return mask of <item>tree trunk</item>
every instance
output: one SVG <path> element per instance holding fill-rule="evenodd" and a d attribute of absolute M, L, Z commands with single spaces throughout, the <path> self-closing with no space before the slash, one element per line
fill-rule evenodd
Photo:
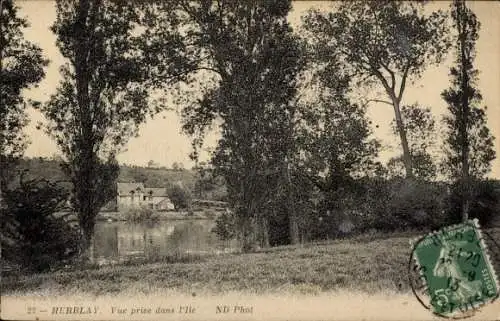
<path fill-rule="evenodd" d="M 93 246 L 94 238 L 94 229 L 87 228 L 81 227 L 82 240 L 80 252 L 81 254 L 81 258 L 84 263 L 93 263 L 94 261 L 94 250 Z"/>
<path fill-rule="evenodd" d="M 251 252 L 255 249 L 256 245 L 255 238 L 255 232 L 256 228 L 255 227 L 255 223 L 251 223 L 249 222 L 248 226 L 242 232 L 242 251 L 246 253 Z"/>
<path fill-rule="evenodd" d="M 406 178 L 413 178 L 413 172 L 412 159 L 407 138 L 405 127 L 402 119 L 400 107 L 400 101 L 396 98 L 394 94 L 390 94 L 392 100 L 398 132 L 400 136 L 401 143 L 403 150 L 403 158 L 405 169 L 406 174 Z"/>
<path fill-rule="evenodd" d="M 295 201 L 293 195 L 293 184 L 291 179 L 289 158 L 286 156 L 285 163 L 285 171 L 287 188 L 288 208 L 289 229 L 290 241 L 291 244 L 298 244 L 300 241 L 298 225 L 296 214 L 295 205 Z"/>
<path fill-rule="evenodd" d="M 257 223 L 253 215 L 251 210 L 251 206 L 246 208 L 246 213 L 238 213 L 239 217 L 238 220 L 238 224 L 239 236 L 242 249 L 243 252 L 250 252 L 254 250 L 256 246 L 256 240 L 257 242 L 256 234 L 258 230 Z"/>
<path fill-rule="evenodd" d="M 269 230 L 269 225 L 267 217 L 263 216 L 261 216 L 261 247 L 264 248 L 268 248 L 270 247 Z"/>
<path fill-rule="evenodd" d="M 300 243 L 300 238 L 298 224 L 297 219 L 294 213 L 290 213 L 289 218 L 290 239 L 291 244 L 296 244 Z"/>
<path fill-rule="evenodd" d="M 465 222 L 468 220 L 471 194 L 470 187 L 469 158 L 468 122 L 469 114 L 469 79 L 466 67 L 470 61 L 467 56 L 466 49 L 466 39 L 465 39 L 467 31 L 464 23 L 460 24 L 460 17 L 458 20 L 460 31 L 459 42 L 460 40 L 461 70 L 461 88 L 462 92 L 461 99 L 461 110 L 462 108 L 460 123 L 460 140 L 462 152 L 461 155 L 462 169 L 461 178 L 463 186 L 462 187 L 463 192 L 462 215 L 462 221 Z M 463 7 L 459 5 L 459 17 L 463 16 L 460 11 Z"/>
<path fill-rule="evenodd" d="M 77 140 L 77 153 L 80 158 L 75 166 L 77 169 L 73 171 L 75 178 L 73 182 L 77 206 L 77 212 L 83 236 L 83 257 L 92 260 L 89 253 L 93 234 L 96 213 L 93 207 L 93 183 L 95 180 L 93 166 L 94 157 L 93 152 L 93 139 L 91 113 L 92 109 L 90 105 L 89 92 L 90 72 L 87 59 L 89 51 L 89 32 L 87 24 L 90 8 L 90 0 L 80 0 L 77 9 L 75 24 L 76 42 L 73 50 L 77 101 L 78 107 L 77 118 L 80 123 L 81 132 Z"/>
<path fill-rule="evenodd" d="M 2 210 L 3 202 L 2 192 L 4 173 L 4 168 L 3 157 L 2 153 L 4 149 L 4 137 L 3 130 L 0 130 L 0 210 Z M 3 0 L 0 0 L 0 44 L 4 44 L 4 34 L 1 28 L 3 25 L 3 15 L 1 14 L 3 11 Z M 3 47 L 0 47 L 0 77 L 3 72 Z M 1 110 L 7 107 L 3 105 L 3 100 L 0 100 L 0 108 L 0 112 L 4 112 Z M 0 99 L 3 97 L 0 91 Z M 0 121 L 4 122 L 2 118 Z M 4 90 L 1 87 L 0 90 Z M 1 245 L 0 250 L 1 252 Z"/>

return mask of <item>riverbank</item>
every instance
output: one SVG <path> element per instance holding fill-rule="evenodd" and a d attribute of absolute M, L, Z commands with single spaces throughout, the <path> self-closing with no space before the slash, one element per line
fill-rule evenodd
<path fill-rule="evenodd" d="M 366 292 L 387 291 L 408 291 L 406 268 L 410 252 L 409 237 L 392 237 L 387 239 L 370 240 L 361 238 L 342 241 L 334 241 L 323 244 L 279 247 L 248 254 L 222 253 L 215 255 L 200 256 L 185 260 L 181 263 L 160 262 L 145 264 L 133 264 L 83 268 L 74 270 L 4 278 L 3 289 L 6 293 L 24 293 L 41 292 L 56 295 L 85 293 L 96 295 L 110 293 L 134 292 L 147 294 L 163 289 L 170 289 L 183 293 L 222 293 L 234 291 L 241 291 L 259 294 L 276 292 L 314 294 L 337 289 L 354 289 Z"/>
<path fill-rule="evenodd" d="M 185 211 L 157 211 L 153 213 L 157 220 L 186 220 L 201 219 L 199 220 L 208 219 L 214 219 L 218 213 L 211 211 L 194 211 L 190 214 Z M 126 215 L 122 212 L 100 212 L 96 218 L 97 221 L 127 221 Z"/>
<path fill-rule="evenodd" d="M 186 211 L 154 211 L 154 220 L 203 220 L 214 219 L 222 212 L 213 210 L 207 209 L 209 210 L 204 210 L 192 211 L 190 214 Z M 127 214 L 125 212 L 113 211 L 103 211 L 98 213 L 96 217 L 96 221 L 120 222 L 131 221 L 127 218 Z M 65 216 L 71 221 L 77 222 L 78 220 L 76 214 L 72 212 L 66 211 L 61 211 L 54 214 L 57 216 Z"/>
<path fill-rule="evenodd" d="M 411 250 L 409 241 L 419 235 L 412 233 L 404 234 L 374 237 L 361 236 L 347 240 L 338 240 L 317 244 L 278 247 L 247 254 L 224 253 L 184 258 L 181 262 L 172 260 L 143 264 L 130 264 L 99 267 L 80 267 L 70 271 L 62 271 L 24 276 L 9 276 L 2 278 L 4 295 L 98 295 L 132 293 L 148 295 L 167 290 L 188 295 L 217 295 L 234 292 L 262 295 L 267 294 L 287 294 L 318 295 L 325 292 L 344 290 L 366 293 L 410 293 L 408 281 L 408 261 Z M 487 231 L 497 239 L 500 234 L 500 228 Z"/>

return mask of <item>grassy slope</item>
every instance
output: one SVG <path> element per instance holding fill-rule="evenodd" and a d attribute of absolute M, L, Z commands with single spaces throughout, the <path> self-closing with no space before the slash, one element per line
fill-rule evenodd
<path fill-rule="evenodd" d="M 170 264 L 163 262 L 142 265 L 112 266 L 68 272 L 57 272 L 24 277 L 17 280 L 13 278 L 4 278 L 4 291 L 15 293 L 27 293 L 43 289 L 54 295 L 65 293 L 101 294 L 128 291 L 151 293 L 166 288 L 186 293 L 222 293 L 236 291 L 255 293 L 296 292 L 312 294 L 335 289 L 356 289 L 364 291 L 396 290 L 406 283 L 406 265 L 410 251 L 408 237 L 394 237 L 370 242 L 359 240 L 352 240 L 344 242 L 336 241 L 329 244 L 299 247 L 286 247 L 274 248 L 264 252 L 248 254 L 223 254 L 211 257 L 200 258 L 195 262 Z"/>
<path fill-rule="evenodd" d="M 380 293 L 409 292 L 408 271 L 408 261 L 411 250 L 409 240 L 420 236 L 414 233 L 402 233 L 384 237 L 380 235 L 373 237 L 362 236 L 347 240 L 330 241 L 325 244 L 312 244 L 304 246 L 289 246 L 273 248 L 258 253 L 244 254 L 224 254 L 208 257 L 169 257 L 158 263 L 133 264 L 48 273 L 29 276 L 3 278 L 3 290 L 5 294 L 17 294 L 42 293 L 52 295 L 64 295 L 79 294 L 96 295 L 126 293 L 153 294 L 167 290 L 182 294 L 221 294 L 235 292 L 261 294 L 285 293 L 292 294 L 315 294 L 335 290 L 361 291 L 368 293 Z M 500 265 L 500 249 L 487 241 L 496 271 Z M 500 227 L 488 231 L 496 240 L 500 240 Z"/>

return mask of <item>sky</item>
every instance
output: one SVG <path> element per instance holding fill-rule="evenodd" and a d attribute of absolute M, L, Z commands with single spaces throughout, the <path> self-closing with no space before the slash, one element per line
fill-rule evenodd
<path fill-rule="evenodd" d="M 483 96 L 483 104 L 487 107 L 488 124 L 495 138 L 495 149 L 500 151 L 500 18 L 500 2 L 472 1 L 467 4 L 476 14 L 482 25 L 477 46 L 476 68 L 480 71 L 478 85 Z M 118 155 L 118 162 L 128 164 L 145 165 L 151 160 L 160 165 L 169 166 L 174 162 L 182 163 L 186 167 L 191 167 L 194 163 L 188 158 L 191 151 L 190 138 L 181 133 L 181 121 L 177 110 L 164 111 L 140 126 L 139 136 L 129 141 L 124 152 Z M 21 8 L 20 15 L 27 18 L 31 26 L 25 30 L 25 37 L 40 46 L 51 62 L 46 71 L 46 76 L 39 86 L 26 92 L 26 96 L 44 102 L 55 90 L 60 78 L 58 68 L 64 61 L 55 44 L 55 36 L 49 29 L 56 17 L 55 2 L 47 0 L 16 1 Z M 419 103 L 430 108 L 438 120 L 446 110 L 446 105 L 439 94 L 451 84 L 448 73 L 453 61 L 451 51 L 446 61 L 438 67 L 429 68 L 417 82 L 408 85 L 403 100 L 403 104 Z M 394 115 L 391 105 L 371 103 L 368 109 L 368 115 L 373 122 L 375 136 L 381 140 L 385 149 L 379 156 L 384 161 L 400 152 L 399 141 L 391 132 L 389 125 Z M 50 157 L 58 154 L 58 149 L 54 142 L 40 130 L 36 129 L 37 123 L 44 120 L 43 116 L 31 108 L 28 112 L 31 120 L 25 131 L 26 136 L 31 143 L 24 154 L 31 157 Z M 331 4 L 326 1 L 298 1 L 293 3 L 293 9 L 289 16 L 289 20 L 295 28 L 300 27 L 300 17 L 310 8 L 316 7 L 327 11 Z M 500 153 L 498 159 L 494 161 L 490 177 L 500 178 Z M 214 131 L 206 140 L 205 148 L 209 149 L 215 146 L 218 136 Z M 449 2 L 437 1 L 430 4 L 430 10 L 449 7 Z M 203 152 L 200 160 L 206 160 L 209 153 Z"/>

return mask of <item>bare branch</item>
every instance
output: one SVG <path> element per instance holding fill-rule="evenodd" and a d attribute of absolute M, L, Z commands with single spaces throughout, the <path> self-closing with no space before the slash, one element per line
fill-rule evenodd
<path fill-rule="evenodd" d="M 211 71 L 220 75 L 221 76 L 224 74 L 217 68 L 210 67 L 206 66 L 200 66 L 198 67 L 197 67 L 190 69 L 190 72 L 196 71 L 203 70 Z"/>
<path fill-rule="evenodd" d="M 373 99 L 369 99 L 371 100 L 367 100 L 365 104 L 368 104 L 370 102 L 374 102 L 383 103 L 393 106 L 393 103 L 385 100 Z"/>

